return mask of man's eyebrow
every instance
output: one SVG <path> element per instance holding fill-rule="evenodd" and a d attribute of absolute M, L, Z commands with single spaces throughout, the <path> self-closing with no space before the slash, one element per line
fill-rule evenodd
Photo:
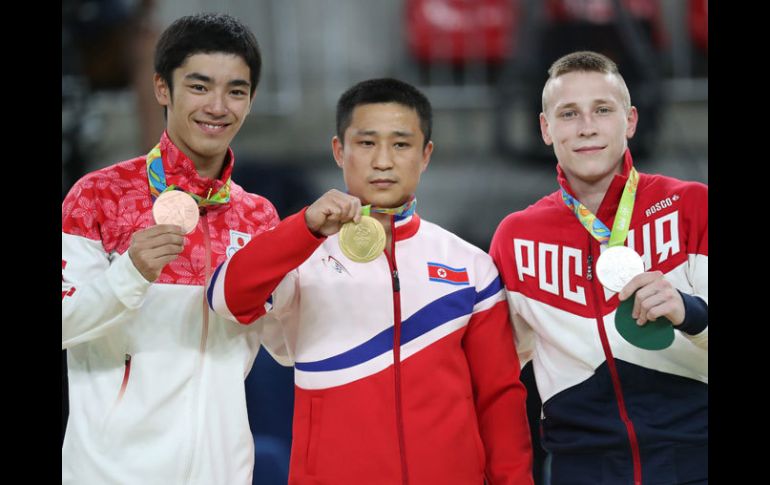
<path fill-rule="evenodd" d="M 208 83 L 212 83 L 212 79 L 211 77 L 195 72 L 193 72 L 186 75 L 185 75 L 184 79 L 189 80 L 196 80 Z"/>
<path fill-rule="evenodd" d="M 234 87 L 250 87 L 251 85 L 249 81 L 241 79 L 236 79 L 228 82 L 228 85 Z"/>
<path fill-rule="evenodd" d="M 213 83 L 215 80 L 211 77 L 197 72 L 193 72 L 186 75 L 185 78 L 187 80 L 195 80 L 207 83 Z M 228 82 L 228 86 L 250 87 L 250 82 L 246 80 L 242 79 L 235 79 Z"/>
<path fill-rule="evenodd" d="M 399 137 L 411 137 L 415 136 L 415 132 L 408 131 L 394 130 L 390 134 Z M 379 133 L 375 130 L 356 130 L 354 134 L 361 136 L 373 136 Z"/>

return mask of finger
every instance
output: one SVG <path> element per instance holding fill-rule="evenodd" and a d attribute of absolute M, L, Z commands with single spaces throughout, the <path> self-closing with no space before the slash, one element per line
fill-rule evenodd
<path fill-rule="evenodd" d="M 360 223 L 361 217 L 361 204 L 359 199 L 353 198 L 350 202 L 348 215 L 350 220 L 357 224 Z"/>
<path fill-rule="evenodd" d="M 619 301 L 624 301 L 636 292 L 640 288 L 644 286 L 653 280 L 653 278 L 650 278 L 650 273 L 642 273 L 632 278 L 621 290 L 618 295 Z"/>
<path fill-rule="evenodd" d="M 146 261 L 151 261 L 168 256 L 175 256 L 179 254 L 183 251 L 183 245 L 171 244 L 167 244 L 155 248 L 144 251 L 141 255 Z"/>
<path fill-rule="evenodd" d="M 338 222 L 342 217 L 344 210 L 341 205 L 340 201 L 333 199 L 329 199 L 325 208 L 326 221 L 331 222 Z"/>
<path fill-rule="evenodd" d="M 170 244 L 179 246 L 180 248 L 184 246 L 185 241 L 184 237 L 174 233 L 166 233 L 137 239 L 134 244 L 137 250 L 142 251 L 155 249 Z"/>
<path fill-rule="evenodd" d="M 670 302 L 672 295 L 666 291 L 659 291 L 644 299 L 642 306 L 642 313 L 639 317 L 643 319 L 641 323 L 654 320 L 660 316 L 668 312 L 672 308 L 672 304 Z M 662 309 L 665 313 L 660 313 Z"/>
<path fill-rule="evenodd" d="M 159 272 L 169 263 L 179 257 L 179 254 L 171 254 L 173 255 L 168 255 L 158 258 L 154 261 L 155 265 L 158 269 Z"/>
<path fill-rule="evenodd" d="M 148 228 L 149 229 L 151 228 L 160 233 L 167 233 L 184 234 L 183 230 L 181 226 L 174 224 L 157 224 Z"/>
<path fill-rule="evenodd" d="M 640 314 L 641 303 L 641 299 L 638 294 L 635 294 L 634 299 L 634 303 L 631 314 L 633 319 L 638 319 Z"/>

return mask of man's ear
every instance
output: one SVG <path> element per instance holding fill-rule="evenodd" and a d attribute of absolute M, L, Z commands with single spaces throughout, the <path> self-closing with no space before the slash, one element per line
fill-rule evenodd
<path fill-rule="evenodd" d="M 339 137 L 335 135 L 332 140 L 332 145 L 333 155 L 336 163 L 338 167 L 343 168 L 344 163 L 343 158 L 343 153 L 344 147 L 342 142 Z"/>
<path fill-rule="evenodd" d="M 171 103 L 171 91 L 170 87 L 166 81 L 158 73 L 154 73 L 153 82 L 154 92 L 156 99 L 160 105 L 165 106 L 169 106 Z"/>
<path fill-rule="evenodd" d="M 545 144 L 550 146 L 553 142 L 549 132 L 549 125 L 545 114 L 541 112 L 539 116 L 541 133 L 542 138 Z"/>

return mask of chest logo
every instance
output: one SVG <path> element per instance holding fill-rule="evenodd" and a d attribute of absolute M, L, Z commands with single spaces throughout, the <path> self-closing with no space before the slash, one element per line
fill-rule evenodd
<path fill-rule="evenodd" d="M 429 280 L 433 282 L 438 282 L 461 286 L 469 285 L 469 278 L 466 268 L 453 268 L 439 263 L 431 262 L 427 262 Z"/>
<path fill-rule="evenodd" d="M 251 238 L 250 234 L 233 230 L 230 230 L 230 243 L 226 250 L 226 254 L 229 259 L 234 254 L 249 242 Z"/>

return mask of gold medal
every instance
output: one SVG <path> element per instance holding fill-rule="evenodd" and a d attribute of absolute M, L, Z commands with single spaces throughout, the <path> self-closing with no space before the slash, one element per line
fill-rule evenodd
<path fill-rule="evenodd" d="M 386 242 L 386 237 L 384 229 L 381 223 L 372 217 L 368 216 L 362 216 L 359 224 L 356 224 L 351 221 L 344 224 L 339 234 L 339 245 L 344 255 L 353 261 L 364 263 L 372 261 L 378 257 L 384 250 Z"/>

